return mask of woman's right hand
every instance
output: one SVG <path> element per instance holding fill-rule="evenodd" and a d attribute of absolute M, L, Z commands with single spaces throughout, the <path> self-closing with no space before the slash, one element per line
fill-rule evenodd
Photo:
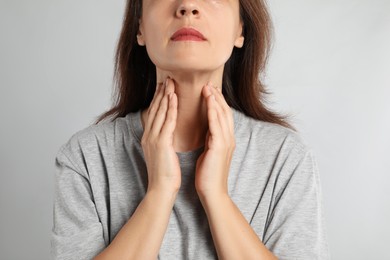
<path fill-rule="evenodd" d="M 174 91 L 174 82 L 168 78 L 164 84 L 158 84 L 152 101 L 147 111 L 144 130 L 141 143 L 146 162 L 148 174 L 148 191 L 154 191 L 172 194 L 176 194 L 180 188 L 181 184 L 181 172 L 178 157 L 173 147 L 173 133 L 176 127 L 177 111 L 177 97 Z"/>
<path fill-rule="evenodd" d="M 176 126 L 177 110 L 177 98 L 174 92 L 174 85 L 171 80 L 167 86 L 159 85 L 156 89 L 153 99 L 148 109 L 142 112 L 144 131 L 141 141 L 147 168 L 148 180 L 148 188 L 143 200 L 139 204 L 127 223 L 123 226 L 114 239 L 95 259 L 156 259 L 164 236 L 166 232 L 173 206 L 175 202 L 176 196 L 181 184 L 181 175 L 180 166 L 177 154 L 173 148 L 173 133 Z M 147 245 L 142 241 L 148 241 Z"/>

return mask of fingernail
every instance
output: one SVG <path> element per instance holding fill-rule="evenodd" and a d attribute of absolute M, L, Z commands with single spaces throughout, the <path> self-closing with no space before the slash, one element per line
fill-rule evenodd
<path fill-rule="evenodd" d="M 165 88 L 167 86 L 169 81 L 169 77 L 168 77 L 165 82 Z"/>

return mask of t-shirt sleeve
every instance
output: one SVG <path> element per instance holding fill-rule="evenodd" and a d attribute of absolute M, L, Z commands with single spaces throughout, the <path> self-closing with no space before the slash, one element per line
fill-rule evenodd
<path fill-rule="evenodd" d="M 103 229 L 97 213 L 89 180 L 86 173 L 80 170 L 72 159 L 72 155 L 62 146 L 57 155 L 55 161 L 56 171 L 54 181 L 53 225 L 51 233 L 51 253 L 53 259 L 76 259 L 81 260 L 88 259 L 92 259 L 97 255 L 105 248 L 105 244 L 103 236 Z"/>
<path fill-rule="evenodd" d="M 268 221 L 264 235 L 264 243 L 271 252 L 281 260 L 301 259 L 300 260 L 330 259 L 326 232 L 325 228 L 321 186 L 319 173 L 315 157 L 309 149 L 304 155 L 297 165 L 291 167 L 290 174 L 281 174 L 279 182 L 283 183 L 280 189 L 276 191 L 275 201 Z"/>

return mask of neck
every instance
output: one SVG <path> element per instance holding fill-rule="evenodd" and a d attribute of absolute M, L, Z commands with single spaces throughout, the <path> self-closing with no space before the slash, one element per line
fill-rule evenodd
<path fill-rule="evenodd" d="M 176 126 L 173 136 L 173 145 L 176 152 L 182 152 L 194 150 L 204 145 L 208 127 L 207 108 L 205 100 L 201 93 L 203 87 L 209 82 L 214 86 L 222 87 L 223 66 L 220 68 L 211 72 L 201 72 L 197 73 L 164 71 L 157 68 L 157 82 L 162 83 L 169 76 L 175 82 L 175 92 L 178 98 L 178 110 Z M 143 116 L 143 121 L 146 122 L 147 114 L 145 110 L 142 114 Z"/>

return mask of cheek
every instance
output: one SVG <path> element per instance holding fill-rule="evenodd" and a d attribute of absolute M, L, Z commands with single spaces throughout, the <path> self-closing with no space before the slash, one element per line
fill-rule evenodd
<path fill-rule="evenodd" d="M 146 47 L 148 55 L 152 61 L 152 62 L 156 64 L 161 58 L 160 56 L 164 53 L 164 48 L 162 47 L 166 44 L 166 40 L 162 32 L 164 31 L 161 27 L 161 25 L 157 24 L 152 20 L 148 20 L 148 26 L 145 27 L 145 39 Z"/>
<path fill-rule="evenodd" d="M 162 43 L 163 39 L 156 34 L 152 34 L 148 40 L 145 47 L 148 55 L 153 64 L 159 67 L 163 67 L 163 64 L 167 64 L 167 60 L 171 59 L 171 57 L 167 57 L 167 51 L 164 47 Z"/>
<path fill-rule="evenodd" d="M 218 28 L 226 28 L 226 30 L 216 30 L 214 33 L 213 41 L 214 40 L 213 48 L 214 54 L 218 56 L 219 60 L 222 61 L 226 62 L 230 57 L 234 47 L 235 39 L 236 34 L 232 30 L 228 30 L 228 28 L 233 28 L 233 22 L 229 25 L 225 24 L 221 27 Z M 232 27 L 227 27 L 230 26 Z"/>
<path fill-rule="evenodd" d="M 159 35 L 161 31 L 162 30 L 161 25 L 157 24 L 159 23 L 153 19 L 149 19 L 144 22 L 144 28 L 145 42 L 149 44 L 155 42 L 160 37 Z"/>

